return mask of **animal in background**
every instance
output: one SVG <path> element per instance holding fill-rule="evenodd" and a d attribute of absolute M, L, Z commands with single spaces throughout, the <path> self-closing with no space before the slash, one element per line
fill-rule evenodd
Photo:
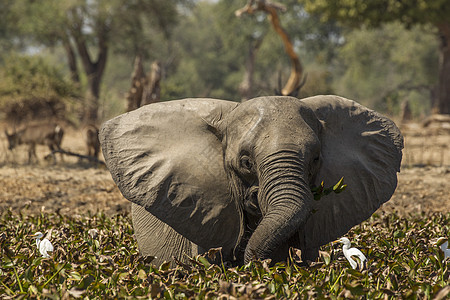
<path fill-rule="evenodd" d="M 87 154 L 85 155 L 92 156 L 98 159 L 99 152 L 100 148 L 100 143 L 98 137 L 99 130 L 97 126 L 91 124 L 85 127 L 84 134 L 86 144 Z"/>
<path fill-rule="evenodd" d="M 8 149 L 12 150 L 18 146 L 23 144 L 28 145 L 28 163 L 32 163 L 33 161 L 38 162 L 38 159 L 36 153 L 36 145 L 47 145 L 52 152 L 51 154 L 56 162 L 56 159 L 53 153 L 54 150 L 61 150 L 61 145 L 64 134 L 64 130 L 60 125 L 56 124 L 45 124 L 35 124 L 29 125 L 22 129 L 9 134 L 6 129 L 5 132 L 8 142 Z"/>

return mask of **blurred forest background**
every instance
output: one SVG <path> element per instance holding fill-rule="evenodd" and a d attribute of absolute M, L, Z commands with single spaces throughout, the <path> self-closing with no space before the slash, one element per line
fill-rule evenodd
<path fill-rule="evenodd" d="M 140 87 L 132 86 L 132 75 L 157 73 L 159 86 L 156 102 L 191 97 L 209 97 L 240 101 L 244 98 L 274 94 L 289 77 L 291 64 L 280 37 L 272 27 L 266 13 L 258 12 L 236 16 L 235 12 L 247 4 L 246 0 L 220 0 L 212 1 L 174 0 L 1 0 L 0 5 L 0 120 L 18 122 L 50 117 L 65 120 L 76 125 L 101 122 L 127 110 L 127 98 Z M 286 8 L 278 10 L 278 16 L 302 64 L 306 79 L 298 98 L 319 94 L 337 94 L 358 101 L 367 106 L 393 116 L 400 114 L 403 102 L 408 101 L 414 119 L 423 118 L 432 112 L 450 114 L 450 9 L 445 0 L 424 1 L 418 0 L 405 1 L 381 0 L 366 1 L 350 0 L 343 1 L 321 0 L 278 0 Z M 143 68 L 136 74 L 135 63 L 140 60 Z M 250 1 L 254 4 L 262 0 Z"/>

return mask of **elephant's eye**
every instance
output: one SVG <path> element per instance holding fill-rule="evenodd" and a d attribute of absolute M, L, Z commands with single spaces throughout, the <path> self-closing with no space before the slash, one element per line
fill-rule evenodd
<path fill-rule="evenodd" d="M 314 158 L 311 164 L 312 172 L 317 171 L 316 168 L 320 167 L 319 166 L 320 160 L 320 156 L 318 156 Z"/>
<path fill-rule="evenodd" d="M 243 155 L 240 159 L 240 163 L 241 167 L 247 170 L 251 170 L 253 166 L 253 164 L 249 156 Z"/>

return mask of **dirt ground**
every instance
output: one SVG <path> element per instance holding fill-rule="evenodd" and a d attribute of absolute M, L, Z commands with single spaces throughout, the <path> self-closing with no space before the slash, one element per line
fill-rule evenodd
<path fill-rule="evenodd" d="M 59 161 L 55 164 L 42 159 L 50 151 L 44 146 L 38 146 L 39 164 L 31 165 L 26 164 L 27 146 L 21 146 L 12 152 L 7 150 L 6 138 L 2 135 L 0 139 L 0 214 L 10 208 L 14 213 L 37 214 L 41 212 L 57 212 L 63 215 L 85 214 L 89 211 L 93 213 L 102 212 L 109 215 L 120 213 L 129 213 L 131 203 L 125 200 L 115 185 L 107 169 L 90 165 L 86 162 L 80 162 L 76 157 L 65 157 L 64 162 Z M 430 131 L 423 128 L 418 124 L 411 124 L 401 128 L 405 138 L 402 169 L 398 176 L 398 187 L 391 200 L 379 210 L 389 212 L 396 212 L 400 214 L 412 214 L 424 212 L 450 212 L 450 130 Z M 85 154 L 83 136 L 81 131 L 67 130 L 62 145 L 63 149 L 78 153 Z"/>

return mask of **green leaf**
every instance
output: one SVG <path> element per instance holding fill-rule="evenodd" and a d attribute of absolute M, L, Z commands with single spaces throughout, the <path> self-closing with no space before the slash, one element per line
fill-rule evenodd
<path fill-rule="evenodd" d="M 207 268 L 209 268 L 211 265 L 208 260 L 204 257 L 203 256 L 199 256 L 198 259 L 198 261 L 202 264 Z"/>
<path fill-rule="evenodd" d="M 39 293 L 38 292 L 38 290 L 36 286 L 32 284 L 32 286 L 31 284 L 28 288 L 28 293 L 35 294 Z"/>
<path fill-rule="evenodd" d="M 401 238 L 405 237 L 405 233 L 403 231 L 399 230 L 398 230 L 396 231 L 395 231 L 393 236 L 395 237 L 393 238 Z"/>
<path fill-rule="evenodd" d="M 278 284 L 282 284 L 286 283 L 285 278 L 283 277 L 284 276 L 278 273 L 274 273 L 273 276 L 273 277 L 276 283 L 277 282 Z"/>
<path fill-rule="evenodd" d="M 333 191 L 335 191 L 339 189 L 340 189 L 343 184 L 343 181 L 344 177 L 340 177 L 342 178 L 337 182 L 339 183 L 336 183 L 333 187 Z"/>
<path fill-rule="evenodd" d="M 322 253 L 322 257 L 325 263 L 325 265 L 329 266 L 327 265 L 329 265 L 331 260 L 331 256 L 327 253 Z"/>
<path fill-rule="evenodd" d="M 337 194 L 342 193 L 340 192 L 344 191 L 347 186 L 347 185 L 343 183 L 344 177 L 343 177 L 339 180 L 340 181 L 333 186 L 333 191 Z"/>
<path fill-rule="evenodd" d="M 79 286 L 79 288 L 83 289 L 83 290 L 87 289 L 88 286 L 93 282 L 94 282 L 95 278 L 91 275 L 87 275 L 89 276 L 84 277 L 82 281 Z"/>
<path fill-rule="evenodd" d="M 69 273 L 69 276 L 73 279 L 77 280 L 81 280 L 82 278 L 80 273 L 76 271 L 73 271 Z"/>
<path fill-rule="evenodd" d="M 165 271 L 169 270 L 171 263 L 170 261 L 165 261 L 164 263 L 160 265 L 159 270 L 161 271 Z"/>
<path fill-rule="evenodd" d="M 142 269 L 140 269 L 138 273 L 138 278 L 144 280 L 148 277 L 147 276 L 146 272 Z"/>
<path fill-rule="evenodd" d="M 357 296 L 366 294 L 366 292 L 362 284 L 355 283 L 351 283 L 351 284 L 346 283 L 345 286 L 351 293 L 352 295 L 356 295 Z"/>
<path fill-rule="evenodd" d="M 345 184 L 343 185 L 339 188 L 339 189 L 334 192 L 337 194 L 338 194 L 342 192 L 346 189 L 347 185 Z"/>

